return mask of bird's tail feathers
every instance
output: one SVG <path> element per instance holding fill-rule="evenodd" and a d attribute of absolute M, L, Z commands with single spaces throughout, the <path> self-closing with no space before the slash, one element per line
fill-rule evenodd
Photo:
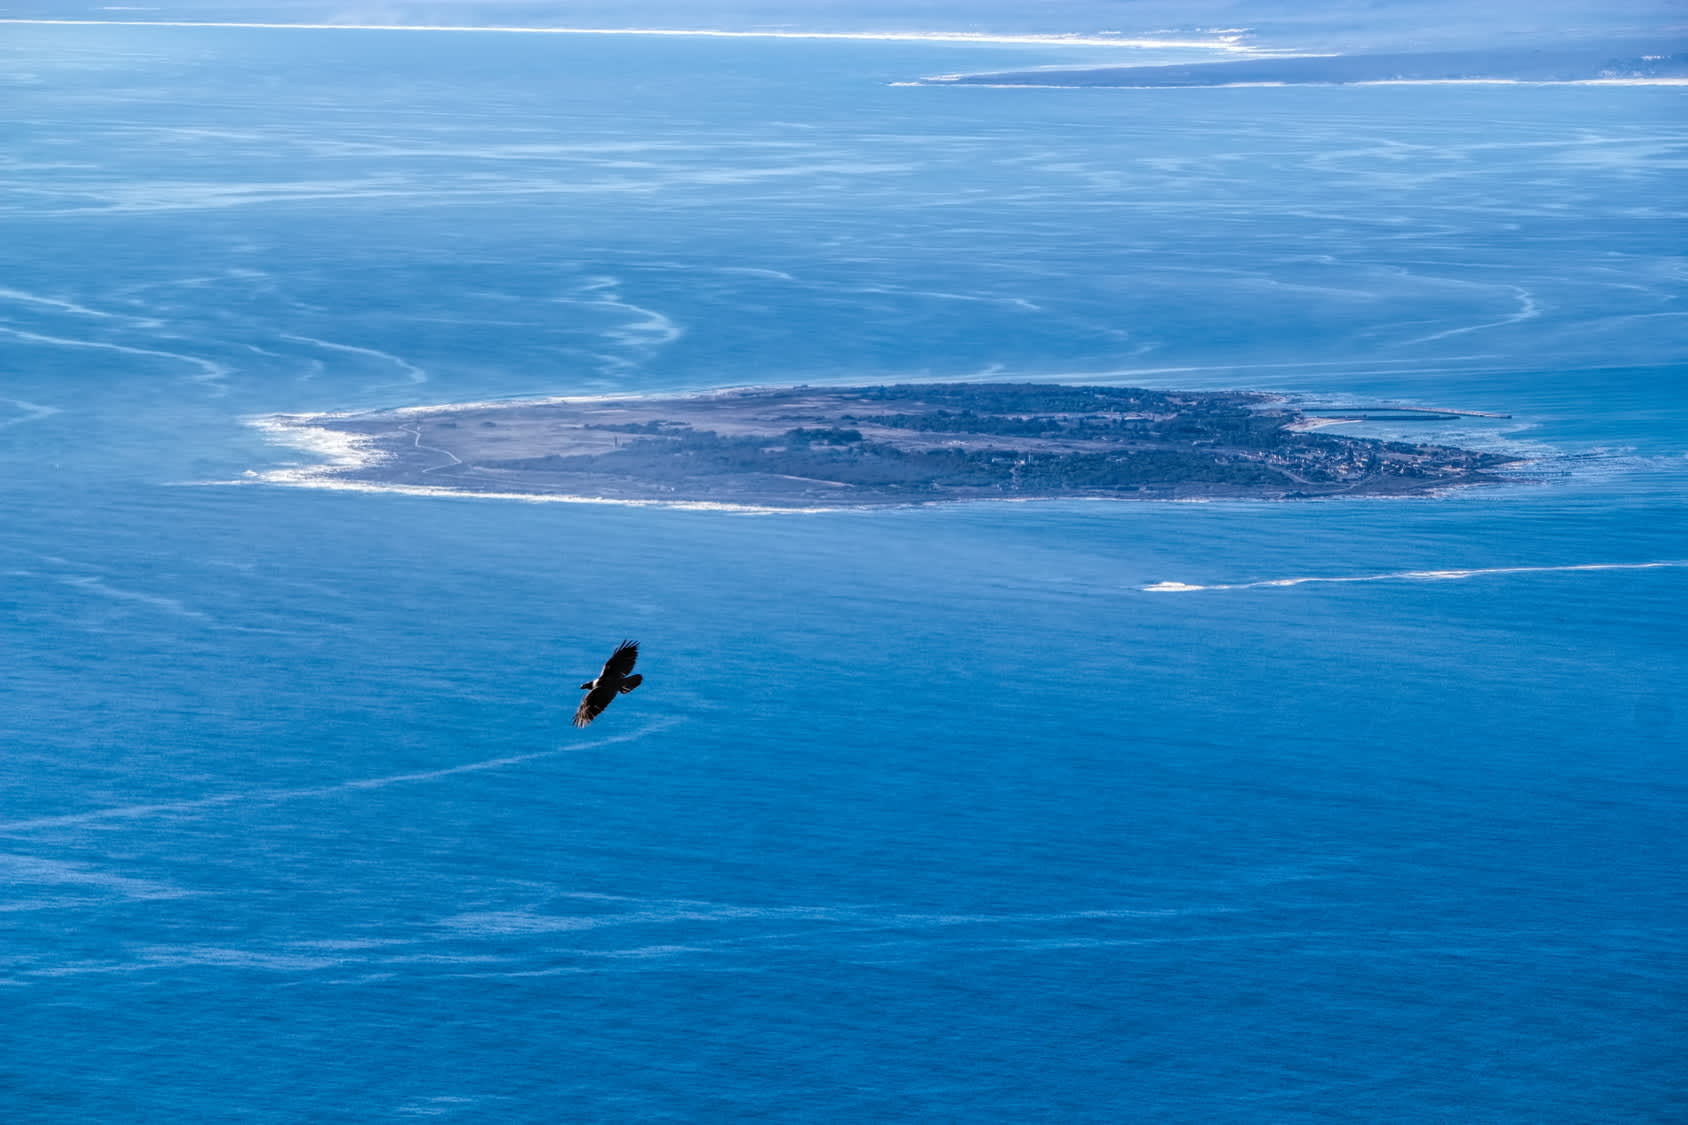
<path fill-rule="evenodd" d="M 636 674 L 629 677 L 619 686 L 619 694 L 625 694 L 631 691 L 642 683 L 642 674 Z"/>

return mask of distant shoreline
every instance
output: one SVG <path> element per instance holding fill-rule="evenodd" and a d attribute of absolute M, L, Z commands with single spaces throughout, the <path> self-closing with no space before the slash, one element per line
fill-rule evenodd
<path fill-rule="evenodd" d="M 1274 396 L 1256 392 L 1188 392 L 1054 384 L 957 383 L 846 387 L 761 387 L 682 396 L 558 397 L 347 413 L 267 416 L 253 421 L 273 442 L 311 452 L 315 462 L 247 474 L 247 483 L 542 501 L 614 503 L 759 511 L 829 510 L 979 500 L 1114 499 L 1118 500 L 1305 499 L 1338 496 L 1409 496 L 1504 480 L 1491 471 L 1516 462 L 1513 457 L 1436 445 L 1308 433 L 1339 420 L 1305 416 Z"/>
<path fill-rule="evenodd" d="M 686 37 L 725 39 L 780 39 L 950 43 L 954 44 L 1108 47 L 1149 49 L 1180 48 L 1249 52 L 1237 33 L 1217 33 L 1210 39 L 1156 39 L 1106 35 L 966 32 L 822 31 L 738 30 L 694 28 L 618 28 L 476 25 L 321 23 L 193 20 L 0 18 L 0 25 L 172 27 L 181 28 L 236 28 L 278 30 L 454 32 L 599 36 Z"/>

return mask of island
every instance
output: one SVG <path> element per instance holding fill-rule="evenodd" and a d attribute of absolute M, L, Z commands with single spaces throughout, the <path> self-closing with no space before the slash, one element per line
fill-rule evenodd
<path fill-rule="evenodd" d="M 1371 418 L 1433 420 L 1457 413 L 1408 408 L 1327 408 L 1321 417 L 1293 409 L 1281 396 L 1245 391 L 1175 391 L 1036 383 L 924 383 L 874 386 L 747 388 L 684 396 L 562 398 L 404 408 L 363 413 L 271 416 L 260 423 L 281 443 L 335 451 L 330 463 L 253 475 L 281 483 L 540 498 L 716 504 L 761 508 L 859 507 L 961 500 L 1096 498 L 1159 500 L 1413 495 L 1506 479 L 1495 473 L 1514 458 L 1439 445 L 1329 434 L 1325 426 Z"/>

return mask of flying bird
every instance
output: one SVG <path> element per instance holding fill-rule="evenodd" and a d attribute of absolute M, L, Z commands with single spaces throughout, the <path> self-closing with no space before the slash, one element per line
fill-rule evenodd
<path fill-rule="evenodd" d="M 577 728 L 586 726 L 605 710 L 617 695 L 630 692 L 642 682 L 642 675 L 630 675 L 637 658 L 638 642 L 623 641 L 604 664 L 597 678 L 582 684 L 580 689 L 588 692 L 578 706 L 572 722 Z"/>

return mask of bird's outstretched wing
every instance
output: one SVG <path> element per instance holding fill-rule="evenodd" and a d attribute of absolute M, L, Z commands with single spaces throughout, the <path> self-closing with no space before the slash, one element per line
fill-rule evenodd
<path fill-rule="evenodd" d="M 614 651 L 604 665 L 600 678 L 606 677 L 617 679 L 627 676 L 634 668 L 638 652 L 638 643 L 624 640 Z"/>
<path fill-rule="evenodd" d="M 617 695 L 632 690 L 642 682 L 642 676 L 629 676 L 637 658 L 637 642 L 624 640 L 606 661 L 599 676 L 585 687 L 590 689 L 579 705 L 573 719 L 574 726 L 582 727 L 588 724 L 604 711 Z"/>
<path fill-rule="evenodd" d="M 590 723 L 605 710 L 618 693 L 614 686 L 604 685 L 589 691 L 581 701 L 573 718 L 573 726 L 584 727 Z"/>

